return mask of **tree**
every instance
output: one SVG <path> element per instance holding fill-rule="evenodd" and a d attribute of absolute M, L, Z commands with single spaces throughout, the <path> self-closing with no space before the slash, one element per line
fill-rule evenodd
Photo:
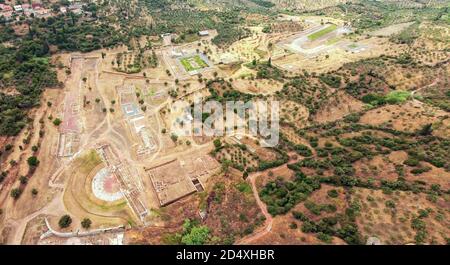
<path fill-rule="evenodd" d="M 432 125 L 430 122 L 429 124 L 425 124 L 418 132 L 418 134 L 424 136 L 431 135 L 432 131 L 433 131 L 432 126 Z"/>
<path fill-rule="evenodd" d="M 59 126 L 62 122 L 59 118 L 55 118 L 57 119 L 54 119 L 53 123 L 55 126 Z"/>
<path fill-rule="evenodd" d="M 10 195 L 11 193 L 11 197 L 13 197 L 16 201 L 19 198 L 22 192 L 19 188 L 14 188 L 13 190 L 12 188 Z"/>
<path fill-rule="evenodd" d="M 35 188 L 33 188 L 31 192 L 33 196 L 36 196 L 38 194 L 38 190 Z"/>
<path fill-rule="evenodd" d="M 84 218 L 81 223 L 82 227 L 86 229 L 90 228 L 90 227 L 92 223 L 92 221 L 88 218 Z"/>
<path fill-rule="evenodd" d="M 328 196 L 332 198 L 336 198 L 338 197 L 338 193 L 337 190 L 333 189 L 331 190 L 330 190 L 327 192 Z"/>
<path fill-rule="evenodd" d="M 198 227 L 197 222 L 186 219 L 183 225 L 183 235 L 181 239 L 181 242 L 186 245 L 201 245 L 205 244 L 208 239 L 210 231 L 210 229 L 206 226 L 199 226 Z"/>
<path fill-rule="evenodd" d="M 68 215 L 63 215 L 60 219 L 58 223 L 61 229 L 62 228 L 66 228 L 70 226 L 72 222 L 72 218 Z"/>
<path fill-rule="evenodd" d="M 232 164 L 233 163 L 229 160 L 225 159 L 224 158 L 221 162 L 222 167 L 221 165 L 222 173 L 223 171 L 226 176 L 229 172 L 229 169 Z"/>
<path fill-rule="evenodd" d="M 222 144 L 221 143 L 220 139 L 215 139 L 213 142 L 216 149 L 221 147 Z"/>
<path fill-rule="evenodd" d="M 38 157 L 32 156 L 28 158 L 27 161 L 28 165 L 31 167 L 36 167 L 38 166 L 40 162 L 37 158 Z"/>
<path fill-rule="evenodd" d="M 25 176 L 21 176 L 19 179 L 20 183 L 23 185 L 27 183 L 28 182 L 28 178 Z"/>

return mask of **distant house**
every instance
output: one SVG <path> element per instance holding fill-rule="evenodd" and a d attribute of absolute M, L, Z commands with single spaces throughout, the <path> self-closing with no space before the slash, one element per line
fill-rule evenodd
<path fill-rule="evenodd" d="M 49 17 L 51 14 L 50 10 L 48 9 L 37 9 L 39 10 L 35 10 L 35 16 L 41 18 L 45 17 Z"/>
<path fill-rule="evenodd" d="M 67 13 L 67 8 L 63 6 L 61 7 L 60 8 L 60 12 L 64 14 Z"/>
<path fill-rule="evenodd" d="M 199 30 L 198 35 L 204 37 L 205 36 L 209 36 L 209 31 L 207 30 L 202 30 L 204 31 L 200 31 Z"/>
<path fill-rule="evenodd" d="M 22 4 L 22 8 L 25 16 L 29 17 L 33 15 L 31 14 L 34 14 L 34 10 L 33 10 L 31 5 L 29 4 Z"/>
<path fill-rule="evenodd" d="M 22 6 L 20 5 L 15 5 L 14 8 L 15 11 L 18 12 L 22 12 L 23 10 Z"/>
<path fill-rule="evenodd" d="M 70 5 L 68 8 L 72 13 L 77 14 L 81 14 L 82 12 L 82 6 L 77 4 L 73 4 L 75 5 Z"/>
<path fill-rule="evenodd" d="M 21 5 L 23 10 L 26 10 L 31 8 L 30 4 L 23 4 Z"/>
<path fill-rule="evenodd" d="M 11 11 L 7 11 L 5 12 L 6 11 L 0 13 L 0 17 L 3 16 L 6 21 L 8 21 L 12 20 L 13 14 L 13 12 Z"/>
<path fill-rule="evenodd" d="M 175 57 L 179 57 L 183 55 L 181 52 L 178 52 L 174 50 L 171 51 L 171 56 L 175 58 Z"/>
<path fill-rule="evenodd" d="M 3 4 L 0 4 L 0 9 L 5 12 L 8 12 L 13 10 L 13 8 L 11 6 Z"/>
<path fill-rule="evenodd" d="M 42 5 L 39 3 L 32 3 L 32 7 L 34 10 L 38 10 L 42 8 Z"/>
<path fill-rule="evenodd" d="M 24 11 L 23 11 L 25 16 L 28 17 L 32 17 L 30 16 L 34 15 L 34 13 L 32 9 L 24 9 Z"/>

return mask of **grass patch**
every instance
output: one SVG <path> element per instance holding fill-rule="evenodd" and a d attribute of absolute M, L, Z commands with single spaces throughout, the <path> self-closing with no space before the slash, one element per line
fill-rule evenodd
<path fill-rule="evenodd" d="M 102 161 L 100 157 L 95 150 L 91 150 L 90 152 L 80 158 L 79 157 L 80 164 L 79 169 L 82 173 L 86 174 L 90 172 L 94 167 L 101 163 L 102 163 Z"/>
<path fill-rule="evenodd" d="M 201 69 L 208 67 L 208 64 L 198 55 L 194 55 L 196 56 L 188 57 L 184 58 L 180 60 L 181 63 L 186 70 L 187 71 L 189 72 Z"/>
<path fill-rule="evenodd" d="M 411 93 L 409 91 L 405 91 L 399 90 L 397 91 L 392 91 L 386 95 L 386 101 L 391 104 L 395 104 L 404 102 L 410 97 Z"/>
<path fill-rule="evenodd" d="M 409 99 L 411 95 L 411 92 L 407 91 L 399 90 L 395 90 L 397 91 L 392 91 L 385 95 L 371 93 L 366 95 L 361 98 L 363 102 L 374 106 L 388 104 L 397 104 L 402 103 Z"/>
<path fill-rule="evenodd" d="M 264 58 L 267 54 L 267 52 L 256 48 L 255 47 L 254 51 L 260 58 Z"/>
<path fill-rule="evenodd" d="M 337 28 L 337 26 L 333 24 L 332 24 L 327 27 L 321 30 L 316 32 L 309 35 L 308 34 L 308 39 L 312 41 L 313 41 L 333 31 Z"/>
<path fill-rule="evenodd" d="M 154 88 L 150 88 L 148 91 L 148 93 L 144 96 L 149 97 L 153 97 L 155 94 L 156 93 Z"/>
<path fill-rule="evenodd" d="M 328 39 L 326 44 L 328 45 L 332 45 L 336 43 L 342 39 L 339 37 L 335 37 L 330 39 Z"/>
<path fill-rule="evenodd" d="M 250 194 L 252 193 L 252 189 L 250 185 L 246 182 L 243 181 L 237 184 L 236 185 L 237 190 L 238 190 L 243 193 Z"/>

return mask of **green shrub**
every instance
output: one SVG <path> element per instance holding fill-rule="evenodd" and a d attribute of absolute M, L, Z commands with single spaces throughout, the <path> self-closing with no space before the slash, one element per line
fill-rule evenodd
<path fill-rule="evenodd" d="M 70 226 L 72 222 L 72 218 L 68 215 L 63 215 L 60 219 L 58 223 L 60 228 L 66 228 Z"/>

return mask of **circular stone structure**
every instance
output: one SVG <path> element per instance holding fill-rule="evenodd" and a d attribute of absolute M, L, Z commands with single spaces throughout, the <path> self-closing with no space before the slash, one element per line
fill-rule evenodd
<path fill-rule="evenodd" d="M 109 172 L 108 168 L 102 168 L 97 172 L 92 181 L 92 189 L 93 193 L 97 198 L 101 200 L 110 202 L 118 200 L 124 197 L 120 189 L 120 184 L 115 176 Z"/>

